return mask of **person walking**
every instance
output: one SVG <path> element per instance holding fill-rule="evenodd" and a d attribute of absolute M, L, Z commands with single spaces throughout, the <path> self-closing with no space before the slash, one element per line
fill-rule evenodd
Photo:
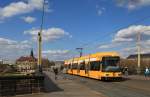
<path fill-rule="evenodd" d="M 127 78 L 128 76 L 128 67 L 125 67 L 124 69 L 124 73 Z"/>
<path fill-rule="evenodd" d="M 63 68 L 63 79 L 67 79 L 67 75 L 66 72 L 67 74 L 67 69 L 65 68 Z"/>
<path fill-rule="evenodd" d="M 149 73 L 149 68 L 147 67 L 146 66 L 144 74 L 146 78 L 147 76 L 148 78 L 150 71 Z"/>
<path fill-rule="evenodd" d="M 55 80 L 57 80 L 58 73 L 58 69 L 59 68 L 55 67 L 53 69 L 55 76 Z"/>

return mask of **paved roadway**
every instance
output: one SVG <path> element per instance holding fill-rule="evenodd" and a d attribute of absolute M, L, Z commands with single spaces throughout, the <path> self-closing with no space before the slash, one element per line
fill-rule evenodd
<path fill-rule="evenodd" d="M 46 91 L 43 93 L 28 94 L 24 95 L 17 95 L 17 97 L 107 97 L 99 92 L 97 92 L 88 88 L 84 85 L 81 84 L 83 83 L 78 83 L 73 80 L 72 81 L 72 77 L 67 77 L 70 79 L 65 79 L 61 76 L 59 76 L 59 77 L 56 81 L 54 78 L 54 74 L 49 72 L 45 72 L 45 85 Z"/>
<path fill-rule="evenodd" d="M 59 75 L 58 80 L 54 80 L 54 76 L 53 73 L 47 72 L 45 72 L 46 76 L 45 86 L 47 87 L 47 93 L 34 94 L 26 95 L 21 95 L 17 97 L 150 97 L 150 79 L 146 81 L 144 77 L 139 77 L 133 76 L 129 78 L 133 78 L 131 80 L 127 80 L 119 82 L 105 82 L 97 80 L 87 78 L 76 76 L 71 75 L 67 75 L 67 79 L 64 79 L 64 75 L 63 74 Z"/>
<path fill-rule="evenodd" d="M 82 85 L 84 85 L 92 90 L 97 91 L 95 92 L 99 92 L 108 97 L 150 97 L 150 80 L 136 79 L 135 78 L 133 79 L 123 81 L 119 82 L 106 82 L 90 79 L 77 76 L 72 76 L 68 75 L 68 79 L 69 78 L 71 77 L 74 81 L 75 82 L 80 83 L 78 84 L 82 83 Z"/>

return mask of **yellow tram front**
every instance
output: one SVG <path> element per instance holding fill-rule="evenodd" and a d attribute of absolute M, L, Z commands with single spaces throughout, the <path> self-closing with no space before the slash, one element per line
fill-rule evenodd
<path fill-rule="evenodd" d="M 122 77 L 122 75 L 121 70 L 119 66 L 120 62 L 120 57 L 118 56 L 105 56 L 107 57 L 103 57 L 102 60 L 102 64 L 101 77 L 102 81 L 104 78 L 104 80 L 115 79 L 121 79 Z"/>

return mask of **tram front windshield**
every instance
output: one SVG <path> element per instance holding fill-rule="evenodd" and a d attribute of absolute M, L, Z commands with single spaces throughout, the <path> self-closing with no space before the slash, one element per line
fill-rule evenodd
<path fill-rule="evenodd" d="M 103 62 L 102 71 L 109 72 L 116 72 L 120 71 L 119 65 L 118 67 L 117 64 L 119 63 L 120 59 L 119 57 L 103 57 L 102 62 L 103 60 L 102 64 Z"/>

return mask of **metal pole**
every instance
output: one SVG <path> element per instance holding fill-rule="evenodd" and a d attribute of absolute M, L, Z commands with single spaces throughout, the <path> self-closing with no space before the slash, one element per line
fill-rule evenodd
<path fill-rule="evenodd" d="M 137 41 L 137 45 L 138 55 L 138 63 L 137 74 L 140 74 L 141 72 L 140 68 L 141 64 L 141 58 L 140 54 L 141 52 L 141 48 L 140 44 L 141 38 L 140 32 L 136 33 L 138 34 L 137 37 L 138 37 Z"/>
<path fill-rule="evenodd" d="M 42 70 L 41 66 L 42 60 L 41 62 L 42 58 L 41 54 L 42 46 L 41 48 L 42 42 L 41 32 L 39 32 L 38 35 L 38 69 L 40 70 L 38 70 L 41 74 Z"/>
<path fill-rule="evenodd" d="M 81 58 L 82 54 L 83 48 L 77 48 L 75 49 L 79 50 L 80 56 Z"/>
<path fill-rule="evenodd" d="M 43 2 L 43 6 L 42 17 L 40 29 L 40 32 L 38 32 L 38 72 L 41 73 L 42 73 L 42 65 L 41 67 L 42 63 L 42 35 L 43 25 L 44 19 L 45 5 L 45 0 Z"/>

